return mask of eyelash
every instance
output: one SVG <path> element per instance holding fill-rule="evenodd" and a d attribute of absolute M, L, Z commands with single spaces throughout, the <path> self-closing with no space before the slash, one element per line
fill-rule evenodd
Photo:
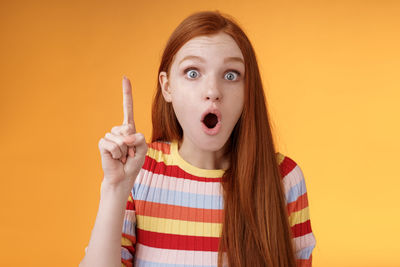
<path fill-rule="evenodd" d="M 193 70 L 200 71 L 197 68 L 193 67 L 190 67 L 186 68 L 183 72 L 185 73 L 183 74 L 187 74 L 188 71 Z M 232 72 L 236 73 L 238 78 L 235 80 L 239 79 L 240 75 L 241 77 L 241 73 L 238 71 L 232 69 L 228 69 L 230 70 L 227 70 L 227 72 Z M 191 79 L 193 78 L 188 78 Z M 233 81 L 235 81 L 234 79 Z"/>

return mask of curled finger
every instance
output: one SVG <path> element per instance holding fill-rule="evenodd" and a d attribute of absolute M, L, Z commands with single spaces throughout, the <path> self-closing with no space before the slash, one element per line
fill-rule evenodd
<path fill-rule="evenodd" d="M 122 135 L 117 135 L 110 133 L 106 133 L 105 137 L 109 140 L 110 140 L 117 144 L 119 147 L 122 153 L 122 157 L 126 156 L 128 151 L 128 148 L 125 142 L 125 137 L 121 136 Z"/>
<path fill-rule="evenodd" d="M 109 140 L 106 138 L 102 138 L 99 143 L 99 147 L 102 154 L 107 153 L 111 154 L 112 158 L 114 159 L 118 159 L 122 156 L 122 152 L 117 144 L 112 141 L 113 140 Z"/>

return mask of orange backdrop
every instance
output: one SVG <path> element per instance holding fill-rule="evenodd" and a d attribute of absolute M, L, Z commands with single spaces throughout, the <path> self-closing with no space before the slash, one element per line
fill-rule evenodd
<path fill-rule="evenodd" d="M 113 127 L 122 123 L 123 117 L 121 80 L 125 73 L 132 81 L 136 125 L 149 141 L 151 133 L 151 102 L 157 80 L 158 65 L 166 40 L 179 22 L 194 11 L 218 9 L 237 18 L 254 45 L 259 62 L 279 150 L 294 159 L 304 171 L 310 204 L 311 224 L 318 243 L 313 254 L 314 267 L 343 266 L 400 266 L 399 195 L 400 178 L 397 171 L 400 145 L 399 137 L 400 1 L 241 1 L 226 0 L 178 1 L 0 1 L 0 112 L 1 116 L 0 149 L 1 176 L 0 266 L 77 266 L 84 254 L 96 218 L 102 172 L 97 141 Z"/>

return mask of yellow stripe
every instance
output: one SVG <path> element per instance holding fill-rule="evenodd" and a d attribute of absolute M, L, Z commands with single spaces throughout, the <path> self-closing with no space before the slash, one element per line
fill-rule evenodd
<path fill-rule="evenodd" d="M 226 170 L 220 170 L 222 169 L 217 170 L 203 169 L 197 167 L 187 162 L 179 155 L 178 150 L 178 145 L 177 141 L 170 142 L 170 154 L 165 154 L 160 150 L 149 147 L 146 155 L 153 159 L 157 162 L 162 162 L 169 166 L 174 165 L 178 166 L 186 172 L 197 176 L 209 178 L 221 178 Z M 276 152 L 276 156 L 278 164 L 281 164 L 285 157 L 284 155 L 279 152 Z"/>
<path fill-rule="evenodd" d="M 150 147 L 149 146 L 147 153 L 147 155 L 158 162 L 163 162 L 167 165 L 173 165 L 173 160 L 171 155 L 169 154 L 163 154 L 162 151 L 154 149 Z"/>
<path fill-rule="evenodd" d="M 163 154 L 163 152 L 159 150 L 154 149 L 150 147 L 148 149 L 147 155 L 153 159 L 158 162 L 163 162 L 168 166 L 174 165 L 178 166 L 186 172 L 197 176 L 209 178 L 221 178 L 226 170 L 220 170 L 202 169 L 195 166 L 187 162 L 179 155 L 178 150 L 178 146 L 177 141 L 173 141 L 170 145 L 170 154 Z"/>
<path fill-rule="evenodd" d="M 281 164 L 284 159 L 285 156 L 279 152 L 276 152 L 276 156 L 278 164 L 279 166 Z"/>
<path fill-rule="evenodd" d="M 126 237 L 122 237 L 121 240 L 121 245 L 128 246 L 132 246 L 132 242 L 128 239 Z"/>
<path fill-rule="evenodd" d="M 296 212 L 292 212 L 290 216 L 289 217 L 290 226 L 294 226 L 296 224 L 302 223 L 308 220 L 309 220 L 309 207 L 306 207 L 301 210 Z"/>
<path fill-rule="evenodd" d="M 219 237 L 222 229 L 222 223 L 210 223 L 198 222 L 179 220 L 160 218 L 140 215 L 136 215 L 137 221 L 137 227 L 143 230 L 161 233 L 173 234 L 182 235 L 201 236 L 212 237 Z"/>

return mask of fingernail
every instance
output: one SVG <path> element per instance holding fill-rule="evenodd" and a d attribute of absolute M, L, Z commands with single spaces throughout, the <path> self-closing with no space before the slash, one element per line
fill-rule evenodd
<path fill-rule="evenodd" d="M 133 149 L 134 148 L 129 148 L 128 152 L 129 156 L 134 157 L 135 153 Z"/>

